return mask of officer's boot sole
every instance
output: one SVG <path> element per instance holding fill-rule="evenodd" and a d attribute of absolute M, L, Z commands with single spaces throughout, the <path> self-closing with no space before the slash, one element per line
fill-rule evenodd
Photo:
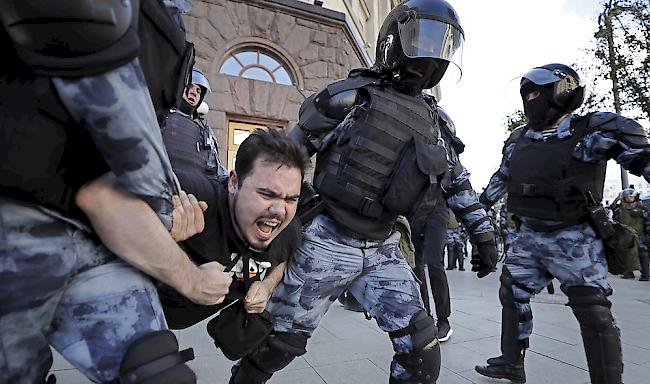
<path fill-rule="evenodd" d="M 487 365 L 485 366 L 475 366 L 475 371 L 480 374 L 487 377 L 499 379 L 505 379 L 509 380 L 514 383 L 522 384 L 526 382 L 525 373 L 522 366 L 521 368 L 510 365 Z"/>

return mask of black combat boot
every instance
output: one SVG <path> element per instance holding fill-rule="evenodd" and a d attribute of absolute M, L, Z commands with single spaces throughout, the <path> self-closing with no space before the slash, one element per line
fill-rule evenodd
<path fill-rule="evenodd" d="M 488 365 L 474 367 L 477 373 L 488 377 L 495 378 L 507 379 L 515 383 L 526 383 L 524 367 L 524 352 L 527 345 L 527 340 L 517 340 L 518 324 L 518 315 L 514 305 L 504 305 L 502 309 L 501 351 L 502 355 L 498 357 L 487 359 Z"/>

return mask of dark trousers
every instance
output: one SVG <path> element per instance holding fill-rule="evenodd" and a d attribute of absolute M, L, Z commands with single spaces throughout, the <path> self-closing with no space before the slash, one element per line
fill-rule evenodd
<path fill-rule="evenodd" d="M 450 316 L 451 310 L 448 282 L 445 272 L 444 259 L 444 250 L 446 243 L 446 237 L 448 217 L 448 211 L 446 203 L 442 202 L 437 205 L 434 211 L 426 220 L 423 230 L 413 236 L 415 249 L 416 265 L 415 272 L 417 277 L 424 282 L 426 281 L 426 275 L 424 272 L 424 264 L 426 264 L 429 275 L 429 282 L 434 300 L 436 316 L 437 319 L 446 319 Z M 425 306 L 430 313 L 431 307 L 428 299 L 427 284 L 422 284 L 422 296 Z"/>

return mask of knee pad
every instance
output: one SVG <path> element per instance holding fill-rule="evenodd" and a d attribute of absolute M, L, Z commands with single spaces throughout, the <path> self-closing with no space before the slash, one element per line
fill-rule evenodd
<path fill-rule="evenodd" d="M 437 337 L 437 328 L 433 319 L 426 311 L 421 310 L 412 317 L 407 327 L 395 331 L 389 332 L 389 336 L 393 339 L 409 335 L 411 337 L 413 352 L 404 354 L 395 354 L 396 361 L 412 375 L 412 379 L 408 382 L 419 383 L 435 383 L 439 376 L 441 360 L 440 347 Z"/>
<path fill-rule="evenodd" d="M 567 288 L 568 303 L 566 305 L 571 308 L 581 327 L 586 330 L 599 331 L 611 330 L 613 323 L 613 317 L 611 313 L 611 303 L 600 288 L 587 286 L 577 286 Z"/>
<path fill-rule="evenodd" d="M 254 351 L 242 359 L 240 365 L 235 371 L 231 382 L 235 384 L 249 384 L 264 383 L 271 377 L 273 373 L 283 369 L 297 357 L 306 353 L 307 336 L 300 333 L 290 333 L 278 332 L 270 336 Z"/>
<path fill-rule="evenodd" d="M 192 348 L 180 351 L 177 339 L 171 331 L 163 330 L 150 333 L 137 339 L 129 346 L 121 365 L 119 380 L 119 384 L 196 384 L 196 377 L 194 373 L 185 363 L 195 358 Z"/>

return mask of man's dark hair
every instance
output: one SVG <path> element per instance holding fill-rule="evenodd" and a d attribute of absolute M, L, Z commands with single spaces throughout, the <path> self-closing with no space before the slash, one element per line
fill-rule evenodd
<path fill-rule="evenodd" d="M 235 168 L 238 178 L 238 183 L 241 187 L 242 182 L 250 173 L 256 160 L 262 158 L 271 163 L 276 163 L 280 166 L 294 167 L 299 169 L 303 178 L 309 162 L 309 158 L 304 147 L 287 136 L 284 130 L 270 127 L 266 129 L 257 129 L 243 141 L 238 150 L 236 157 Z"/>

